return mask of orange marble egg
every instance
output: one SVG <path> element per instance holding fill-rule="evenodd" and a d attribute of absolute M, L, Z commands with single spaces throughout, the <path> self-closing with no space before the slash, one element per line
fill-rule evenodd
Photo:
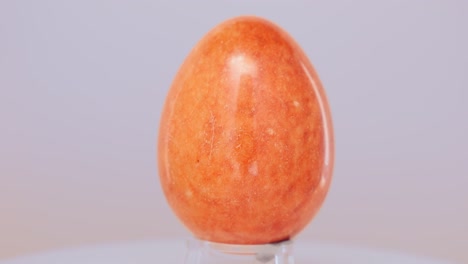
<path fill-rule="evenodd" d="M 187 57 L 177 74 L 168 93 L 161 118 L 158 143 L 158 157 L 160 180 L 168 202 L 178 217 L 197 238 L 217 242 L 235 244 L 260 244 L 277 242 L 291 238 L 303 229 L 318 211 L 328 191 L 332 173 L 334 154 L 332 125 L 328 103 L 320 81 L 308 58 L 299 46 L 284 30 L 264 19 L 253 17 L 238 17 L 221 23 L 204 36 Z"/>

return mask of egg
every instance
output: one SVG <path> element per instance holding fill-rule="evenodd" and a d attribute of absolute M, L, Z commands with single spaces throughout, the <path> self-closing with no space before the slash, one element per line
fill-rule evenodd
<path fill-rule="evenodd" d="M 290 239 L 300 232 L 311 220 L 320 208 L 328 191 L 332 174 L 334 155 L 333 131 L 329 106 L 324 90 L 315 70 L 304 52 L 291 36 L 278 26 L 266 19 L 255 17 L 236 17 L 220 24 L 206 34 L 191 51 L 181 66 L 172 83 L 165 102 L 160 122 L 158 142 L 158 166 L 161 185 L 168 203 L 182 223 L 199 239 L 227 244 L 259 244 L 272 243 Z"/>

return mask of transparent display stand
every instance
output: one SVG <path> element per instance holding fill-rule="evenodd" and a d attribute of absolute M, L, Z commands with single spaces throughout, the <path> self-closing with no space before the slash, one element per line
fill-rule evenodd
<path fill-rule="evenodd" d="M 187 241 L 187 252 L 185 258 L 185 264 L 269 264 L 294 264 L 293 251 L 293 243 L 290 239 L 279 243 L 258 245 L 238 245 L 218 243 L 200 240 L 192 238 Z"/>

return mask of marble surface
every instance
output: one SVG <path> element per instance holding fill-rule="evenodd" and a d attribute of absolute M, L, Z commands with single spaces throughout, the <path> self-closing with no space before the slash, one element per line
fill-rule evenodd
<path fill-rule="evenodd" d="M 186 241 L 183 239 L 170 239 L 166 240 L 159 240 L 119 243 L 105 244 L 53 251 L 35 255 L 14 258 L 0 262 L 0 264 L 117 264 L 132 264 L 136 263 L 143 264 L 166 263 L 183 263 L 186 250 Z M 351 246 L 328 244 L 306 241 L 295 241 L 294 246 L 296 264 L 337 264 L 341 263 L 352 264 L 367 264 L 449 264 L 450 262 L 409 255 L 397 252 L 370 249 Z"/>

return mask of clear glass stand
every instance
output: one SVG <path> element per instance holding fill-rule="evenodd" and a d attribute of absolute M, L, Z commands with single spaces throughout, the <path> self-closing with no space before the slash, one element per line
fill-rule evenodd
<path fill-rule="evenodd" d="M 185 264 L 269 264 L 294 264 L 294 260 L 292 252 L 293 244 L 291 240 L 284 241 L 279 243 L 258 245 L 241 245 L 225 244 L 193 239 L 189 239 L 187 242 L 187 251 L 185 259 Z"/>

